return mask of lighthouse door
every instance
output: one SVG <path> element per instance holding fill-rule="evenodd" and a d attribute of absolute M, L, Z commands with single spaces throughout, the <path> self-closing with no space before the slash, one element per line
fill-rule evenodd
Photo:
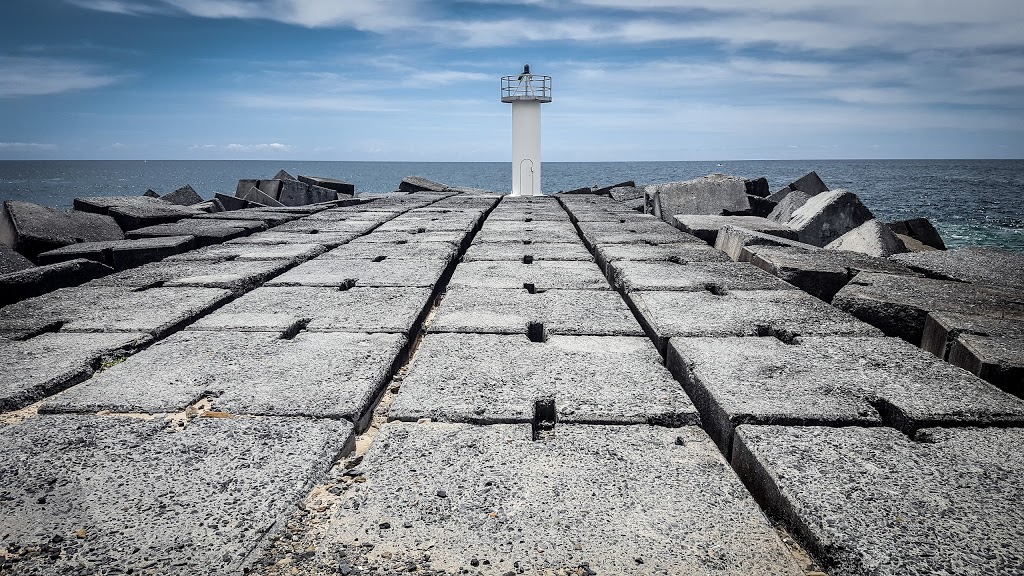
<path fill-rule="evenodd" d="M 530 196 L 534 195 L 534 169 L 532 160 L 528 159 L 522 159 L 520 166 L 520 194 L 526 196 Z"/>

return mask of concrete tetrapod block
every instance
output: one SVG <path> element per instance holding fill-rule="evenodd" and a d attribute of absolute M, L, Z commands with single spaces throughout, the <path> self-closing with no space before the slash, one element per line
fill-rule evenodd
<path fill-rule="evenodd" d="M 929 312 L 945 311 L 994 316 L 1006 315 L 1017 317 L 1024 315 L 1024 304 L 1021 300 L 1020 292 L 1016 291 L 965 283 L 887 274 L 861 272 L 833 297 L 833 304 L 859 318 L 876 326 L 889 335 L 902 337 L 915 345 L 921 343 L 925 320 Z"/>
<path fill-rule="evenodd" d="M 818 246 L 824 246 L 874 218 L 869 209 L 863 205 L 856 195 L 846 190 L 837 190 L 818 194 L 812 197 L 802 206 L 794 211 L 788 225 L 799 233 L 799 241 Z"/>
<path fill-rule="evenodd" d="M 242 296 L 190 326 L 189 330 L 230 330 L 249 331 L 286 330 L 300 322 L 309 321 L 306 330 L 312 332 L 353 332 L 410 334 L 429 303 L 432 290 L 424 288 L 353 288 L 345 291 L 324 287 L 274 287 L 256 289 Z"/>
<path fill-rule="evenodd" d="M 848 251 L 878 257 L 886 257 L 900 253 L 907 252 L 906 246 L 887 226 L 876 219 L 871 219 L 824 246 L 830 250 Z"/>
<path fill-rule="evenodd" d="M 301 214 L 265 211 L 258 209 L 239 209 L 235 210 L 199 215 L 194 218 L 204 220 L 226 220 L 230 221 L 237 220 L 261 221 L 268 227 L 276 226 L 301 218 Z"/>
<path fill-rule="evenodd" d="M 750 246 L 788 246 L 806 249 L 812 251 L 822 249 L 815 246 L 756 231 L 730 225 L 726 225 L 720 229 L 714 245 L 716 249 L 722 251 L 732 260 L 738 262 L 751 262 Z"/>
<path fill-rule="evenodd" d="M 266 282 L 266 286 L 303 286 L 362 287 L 425 287 L 433 289 L 446 271 L 447 263 L 441 260 L 413 260 L 391 259 L 376 260 L 362 259 L 318 258 L 302 264 L 283 274 Z"/>
<path fill-rule="evenodd" d="M 648 339 L 641 337 L 593 336 L 547 336 L 542 343 L 522 335 L 436 333 L 426 335 L 417 352 L 417 361 L 405 379 L 389 413 L 389 418 L 413 422 L 425 417 L 438 421 L 490 424 L 499 423 L 525 423 L 553 418 L 556 422 L 604 424 L 645 423 L 673 426 L 696 424 L 698 420 L 695 409 L 679 385 L 661 363 L 661 358 Z M 548 403 L 548 418 L 543 417 L 543 403 Z"/>
<path fill-rule="evenodd" d="M 0 469 L 0 481 L 6 497 L 0 500 L 0 531 L 6 535 L 5 544 L 16 552 L 6 558 L 16 574 L 154 573 L 230 575 L 244 573 L 255 564 L 270 532 L 288 518 L 297 503 L 327 471 L 338 455 L 352 445 L 352 425 L 343 421 L 284 418 L 200 418 L 192 420 L 180 431 L 172 432 L 163 421 L 71 415 L 37 417 L 0 430 L 0 457 L 9 464 Z"/>
<path fill-rule="evenodd" d="M 1024 497 L 1019 479 L 1024 470 L 1024 459 L 1017 448 L 1024 439 L 1024 429 L 924 429 L 912 439 L 890 428 L 742 426 L 737 429 L 733 466 L 768 513 L 784 519 L 830 574 L 885 576 L 948 574 L 978 575 L 1019 573 L 1024 565 L 1024 509 L 1019 505 Z"/>
<path fill-rule="evenodd" d="M 544 333 L 561 335 L 644 336 L 643 331 L 619 295 L 611 291 L 555 289 L 533 294 L 525 290 L 478 288 L 455 286 L 448 290 L 429 328 L 430 332 L 447 332 L 513 334 Z"/>
<path fill-rule="evenodd" d="M 712 174 L 684 182 L 674 182 L 649 186 L 645 187 L 645 194 L 653 200 L 655 206 L 654 215 L 670 222 L 676 214 L 701 214 L 718 215 L 728 212 L 737 213 L 751 210 L 746 195 L 745 179 L 721 174 Z"/>
<path fill-rule="evenodd" d="M 74 259 L 68 261 L 27 268 L 17 272 L 0 275 L 0 306 L 5 306 L 23 300 L 43 295 L 58 289 L 77 286 L 109 274 L 114 270 L 103 264 L 85 259 Z"/>
<path fill-rule="evenodd" d="M 463 262 L 493 260 L 516 261 L 557 260 L 594 262 L 593 258 L 582 242 L 577 238 L 575 242 L 559 242 L 555 243 L 524 241 L 493 242 L 473 243 L 463 257 Z"/>
<path fill-rule="evenodd" d="M 404 244 L 374 243 L 350 243 L 331 250 L 322 255 L 322 259 L 334 258 L 345 259 L 362 259 L 373 260 L 377 259 L 412 260 L 436 260 L 450 263 L 457 255 L 457 251 L 454 245 L 444 242 L 416 242 Z"/>
<path fill-rule="evenodd" d="M 190 287 L 223 288 L 238 293 L 245 292 L 286 270 L 292 264 L 286 260 L 242 261 L 217 261 L 200 260 L 174 262 L 166 261 L 156 262 L 106 276 L 92 282 L 89 286 L 110 286 L 139 288 L 162 287 Z"/>
<path fill-rule="evenodd" d="M 195 238 L 191 236 L 172 236 L 101 242 L 87 242 L 74 244 L 39 254 L 39 263 L 50 264 L 80 258 L 101 262 L 117 270 L 123 270 L 186 252 L 194 247 Z"/>
<path fill-rule="evenodd" d="M 334 190 L 293 180 L 282 180 L 279 194 L 277 200 L 286 206 L 300 206 L 336 200 L 338 196 Z"/>
<path fill-rule="evenodd" d="M 729 260 L 724 253 L 714 248 L 705 245 L 693 243 L 676 243 L 655 245 L 641 244 L 599 244 L 594 247 L 598 264 L 607 276 L 611 273 L 610 263 L 619 260 L 644 261 L 652 262 L 657 261 L 665 261 L 677 263 L 700 262 L 724 262 Z"/>
<path fill-rule="evenodd" d="M 714 247 L 720 229 L 725 226 L 732 226 L 739 227 L 792 240 L 798 240 L 798 233 L 786 225 L 763 218 L 754 216 L 723 216 L 701 215 L 677 215 L 676 220 L 680 229 L 700 238 Z"/>
<path fill-rule="evenodd" d="M 559 206 L 543 207 L 523 207 L 507 203 L 500 203 L 488 216 L 488 221 L 501 221 L 538 222 L 542 221 L 563 222 L 569 223 L 569 214 Z"/>
<path fill-rule="evenodd" d="M 341 180 L 323 177 L 298 175 L 298 180 L 307 184 L 318 186 L 329 189 L 341 194 L 355 195 L 355 185 Z"/>
<path fill-rule="evenodd" d="M 945 250 L 946 246 L 941 237 L 930 221 L 925 218 L 913 218 L 913 219 L 891 222 L 886 224 L 891 230 L 907 242 L 904 238 L 909 238 L 921 244 L 925 247 L 941 250 Z"/>
<path fill-rule="evenodd" d="M 189 185 L 187 184 L 169 193 L 161 196 L 158 199 L 169 203 L 183 206 L 187 206 L 203 202 L 203 198 Z"/>
<path fill-rule="evenodd" d="M 304 262 L 325 252 L 326 248 L 319 244 L 285 244 L 269 245 L 247 244 L 225 244 L 210 246 L 166 258 L 166 262 L 208 260 L 215 261 L 236 260 L 240 261 L 263 260 L 282 260 L 294 263 Z"/>
<path fill-rule="evenodd" d="M 19 253 L 30 258 L 35 258 L 39 253 L 83 241 L 121 240 L 124 234 L 113 219 L 108 216 L 76 211 L 66 212 L 27 202 L 7 200 L 0 209 L 0 243 L 9 246 Z"/>
<path fill-rule="evenodd" d="M 132 332 L 79 334 L 73 333 L 46 333 L 24 340 L 12 340 L 0 338 L 0 411 L 16 410 L 85 380 L 106 361 L 114 361 L 130 354 L 151 340 L 150 335 Z"/>
<path fill-rule="evenodd" d="M 262 232 L 228 241 L 225 245 L 238 244 L 257 244 L 262 245 L 285 244 L 318 244 L 330 249 L 346 244 L 359 237 L 363 234 L 356 232 L 279 232 L 273 229 L 272 231 Z"/>
<path fill-rule="evenodd" d="M 913 276 L 919 276 L 900 262 L 853 252 L 802 248 L 783 246 L 754 245 L 744 248 L 751 255 L 750 263 L 791 284 L 825 301 L 831 301 L 835 294 L 860 272 L 874 272 Z"/>
<path fill-rule="evenodd" d="M 670 290 L 693 291 L 716 290 L 720 291 L 743 290 L 793 290 L 793 286 L 749 264 L 729 262 L 686 262 L 680 263 L 669 261 L 640 261 L 621 260 L 610 263 L 612 282 L 619 289 L 625 292 L 652 290 Z"/>
<path fill-rule="evenodd" d="M 625 244 L 647 244 L 651 245 L 685 243 L 705 243 L 701 239 L 681 231 L 666 223 L 658 221 L 637 221 L 635 222 L 579 222 L 579 227 L 585 241 L 591 246 L 616 243 Z"/>
<path fill-rule="evenodd" d="M 151 414 L 180 412 L 203 397 L 211 398 L 213 409 L 233 414 L 343 418 L 358 423 L 391 374 L 407 341 L 402 334 L 361 334 L 334 332 L 300 332 L 289 339 L 275 332 L 182 331 L 172 335 L 121 363 L 99 373 L 91 379 L 46 401 L 40 410 L 48 412 L 93 412 L 105 410 L 122 413 L 146 412 Z"/>
<path fill-rule="evenodd" d="M 804 205 L 810 199 L 811 195 L 798 191 L 790 191 L 779 201 L 766 217 L 768 220 L 780 223 L 787 223 L 792 219 L 793 213 Z"/>
<path fill-rule="evenodd" d="M 91 197 L 75 198 L 73 203 L 75 210 L 99 214 L 106 214 L 113 217 L 122 230 L 132 230 L 143 227 L 173 222 L 202 213 L 194 208 L 174 205 L 157 199 L 143 196 L 112 196 L 108 197 Z"/>
<path fill-rule="evenodd" d="M 895 255 L 891 258 L 905 264 L 915 270 L 937 279 L 945 279 L 1006 288 L 1017 290 L 1024 290 L 1024 255 L 1002 249 L 978 247 L 967 247 L 942 251 L 920 252 Z"/>
<path fill-rule="evenodd" d="M 142 291 L 119 287 L 81 286 L 59 290 L 47 295 L 25 300 L 0 309 L 0 336 L 21 339 L 32 335 L 59 330 L 65 332 L 144 332 L 160 337 L 197 318 L 226 300 L 230 295 L 229 291 L 215 288 L 155 288 Z"/>
<path fill-rule="evenodd" d="M 447 191 L 449 187 L 447 185 L 416 176 L 407 176 L 400 182 L 398 190 L 406 192 L 413 192 L 432 191 L 443 192 Z"/>
<path fill-rule="evenodd" d="M 207 246 L 220 243 L 266 229 L 266 225 L 261 221 L 255 220 L 216 220 L 189 218 L 174 223 L 151 226 L 140 228 L 127 232 L 126 237 L 132 239 L 160 237 L 193 236 L 197 247 Z"/>
<path fill-rule="evenodd" d="M 557 426 L 545 441 L 531 442 L 529 426 L 387 423 L 356 471 L 365 482 L 348 483 L 350 496 L 337 511 L 321 552 L 347 568 L 354 565 L 389 574 L 414 570 L 435 574 L 653 574 L 795 576 L 801 573 L 757 506 L 704 433 L 694 426 L 673 430 L 647 426 Z"/>
<path fill-rule="evenodd" d="M 699 337 L 757 336 L 779 335 L 785 338 L 809 336 L 882 336 L 879 330 L 801 291 L 795 290 L 763 290 L 759 291 L 730 291 L 727 295 L 719 296 L 707 292 L 653 291 L 627 293 L 626 299 L 639 316 L 644 329 L 664 354 L 669 338 L 682 336 Z"/>
<path fill-rule="evenodd" d="M 474 243 L 505 242 L 514 242 L 549 243 L 580 242 L 580 237 L 576 230 L 569 222 L 557 221 L 535 221 L 493 220 L 488 219 L 474 239 Z"/>
<path fill-rule="evenodd" d="M 557 289 L 609 290 L 610 286 L 596 265 L 589 262 L 541 260 L 529 264 L 511 261 L 478 261 L 461 263 L 457 266 L 450 282 L 451 286 L 465 286 L 481 288 L 490 288 L 525 289 L 538 291 Z"/>
<path fill-rule="evenodd" d="M 698 407 L 705 427 L 726 454 L 730 453 L 733 431 L 736 424 L 815 425 L 841 426 L 888 425 L 910 435 L 920 428 L 935 426 L 1021 426 L 1024 422 L 1024 403 L 962 369 L 957 368 L 900 339 L 871 337 L 803 337 L 787 344 L 775 337 L 747 338 L 674 338 L 670 340 L 666 362 Z"/>

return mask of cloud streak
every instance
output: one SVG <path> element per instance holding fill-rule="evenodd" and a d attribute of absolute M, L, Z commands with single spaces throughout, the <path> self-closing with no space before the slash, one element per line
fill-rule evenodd
<path fill-rule="evenodd" d="M 125 77 L 110 73 L 99 66 L 87 63 L 42 57 L 0 56 L 0 98 L 8 98 L 57 94 L 68 92 L 93 89 L 111 85 L 120 81 Z"/>

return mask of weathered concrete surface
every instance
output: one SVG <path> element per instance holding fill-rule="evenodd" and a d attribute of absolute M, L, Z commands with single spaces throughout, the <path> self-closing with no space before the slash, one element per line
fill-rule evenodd
<path fill-rule="evenodd" d="M 131 353 L 151 340 L 150 335 L 131 332 L 115 333 L 45 333 L 26 340 L 11 340 L 0 337 L 0 412 L 22 408 L 44 397 L 79 383 L 89 377 L 103 362 L 116 360 Z"/>
<path fill-rule="evenodd" d="M 627 299 L 640 316 L 642 325 L 664 354 L 669 338 L 680 336 L 726 337 L 731 336 L 766 336 L 776 334 L 786 337 L 809 336 L 882 336 L 879 330 L 801 291 L 795 290 L 763 290 L 759 291 L 731 291 L 725 296 L 717 296 L 708 292 L 655 291 L 628 293 Z"/>
<path fill-rule="evenodd" d="M 848 232 L 825 246 L 825 248 L 832 250 L 850 251 L 876 257 L 886 257 L 896 254 L 907 252 L 906 245 L 884 224 L 876 219 L 872 219 Z"/>
<path fill-rule="evenodd" d="M 529 207 L 519 206 L 514 203 L 502 202 L 489 214 L 487 219 L 489 222 L 506 220 L 526 222 L 552 221 L 559 222 L 569 222 L 569 214 L 556 203 L 550 206 L 533 206 Z"/>
<path fill-rule="evenodd" d="M 312 220 L 304 219 L 294 221 L 275 227 L 273 232 L 285 232 L 314 234 L 325 233 L 351 233 L 366 234 L 381 224 L 375 220 L 355 220 L 351 219 L 330 221 L 322 220 Z"/>
<path fill-rule="evenodd" d="M 728 225 L 720 229 L 715 242 L 715 248 L 722 251 L 732 260 L 738 262 L 750 262 L 751 254 L 748 247 L 755 246 L 790 246 L 802 248 L 813 251 L 821 248 L 812 245 L 790 240 L 777 236 L 734 226 Z"/>
<path fill-rule="evenodd" d="M 747 338 L 672 338 L 668 346 L 667 363 L 699 409 L 705 428 L 727 455 L 730 451 L 734 426 L 742 424 L 857 426 L 887 424 L 909 435 L 921 428 L 936 426 L 1021 426 L 1024 422 L 1024 402 L 898 338 L 858 337 L 803 337 L 788 345 L 775 337 Z"/>
<path fill-rule="evenodd" d="M 929 313 L 925 321 L 922 335 L 921 348 L 930 352 L 942 359 L 946 359 L 953 343 L 960 334 L 969 334 L 990 337 L 1006 337 L 1013 338 L 1024 337 L 1024 316 L 988 316 L 977 314 L 940 311 Z"/>
<path fill-rule="evenodd" d="M 69 261 L 28 268 L 16 272 L 0 275 L 0 306 L 5 306 L 9 304 L 48 293 L 61 288 L 73 287 L 110 274 L 114 270 L 103 264 L 85 259 L 74 259 Z"/>
<path fill-rule="evenodd" d="M 834 296 L 833 304 L 859 318 L 876 326 L 889 335 L 901 337 L 915 344 L 921 343 L 925 319 L 929 312 L 948 311 L 998 316 L 1002 314 L 1017 316 L 1024 315 L 1024 304 L 1021 300 L 1019 292 L 998 288 L 965 283 L 897 275 L 862 272 Z"/>
<path fill-rule="evenodd" d="M 214 288 L 154 288 L 139 292 L 130 288 L 102 286 L 82 286 L 58 290 L 53 293 L 15 303 L 0 309 L 0 336 L 18 339 L 59 328 L 60 332 L 144 332 L 160 337 L 202 315 L 228 298 L 230 291 Z"/>
<path fill-rule="evenodd" d="M 729 262 L 696 262 L 680 263 L 668 261 L 640 261 L 620 260 L 610 263 L 612 280 L 615 287 L 626 292 L 652 290 L 702 291 L 712 289 L 727 291 L 732 290 L 792 290 L 793 286 L 749 264 Z"/>
<path fill-rule="evenodd" d="M 797 576 L 800 572 L 763 516 L 705 434 L 694 426 L 674 430 L 645 426 L 557 426 L 544 442 L 531 442 L 529 426 L 388 423 L 356 471 L 366 481 L 349 484 L 349 496 L 332 522 L 333 528 L 320 554 L 336 565 L 361 566 L 392 574 L 418 567 L 430 573 L 517 574 L 728 574 Z"/>
<path fill-rule="evenodd" d="M 276 199 L 279 189 L 280 181 L 274 180 L 268 181 L 259 181 L 259 187 L 253 186 L 241 194 L 240 198 L 246 200 L 250 206 L 255 205 L 266 207 L 280 208 L 285 206 Z"/>
<path fill-rule="evenodd" d="M 948 360 L 952 364 L 963 368 L 1004 390 L 1020 397 L 1024 397 L 1024 332 L 1021 328 L 1024 322 L 1018 322 L 1015 331 L 1007 330 L 999 334 L 981 334 L 961 333 L 951 345 Z"/>
<path fill-rule="evenodd" d="M 409 260 L 387 259 L 379 261 L 365 259 L 319 258 L 302 264 L 283 274 L 266 282 L 265 286 L 282 286 L 385 287 L 434 287 L 446 270 L 447 262 L 440 260 Z"/>
<path fill-rule="evenodd" d="M 769 199 L 778 202 L 792 191 L 799 191 L 804 193 L 808 196 L 816 195 L 820 193 L 829 191 L 828 187 L 816 173 L 812 171 L 773 194 L 769 195 Z"/>
<path fill-rule="evenodd" d="M 279 194 L 276 199 L 285 206 L 301 206 L 337 200 L 339 195 L 334 190 L 293 180 L 282 180 Z"/>
<path fill-rule="evenodd" d="M 10 553 L 3 561 L 5 573 L 36 574 L 156 573 L 165 574 L 240 574 L 254 564 L 269 532 L 283 522 L 295 504 L 324 474 L 338 454 L 352 444 L 351 424 L 343 421 L 270 418 L 197 418 L 175 433 L 159 420 L 68 415 L 36 417 L 17 425 L 0 428 L 0 456 L 6 464 L 0 471 L 0 532 Z"/>
<path fill-rule="evenodd" d="M 595 264 L 588 262 L 566 261 L 548 261 L 540 260 L 530 264 L 508 261 L 484 261 L 466 262 L 457 266 L 450 282 L 451 286 L 467 286 L 481 288 L 496 288 L 521 289 L 530 285 L 537 290 L 564 289 L 609 290 L 610 286 Z"/>
<path fill-rule="evenodd" d="M 845 190 L 837 190 L 818 194 L 812 197 L 802 206 L 793 213 L 788 225 L 799 233 L 799 241 L 817 246 L 824 246 L 873 218 L 869 209 L 863 205 L 855 194 Z"/>
<path fill-rule="evenodd" d="M 941 250 L 945 250 L 946 246 L 941 237 L 929 220 L 925 218 L 915 218 L 912 219 L 887 223 L 887 225 L 894 233 L 905 238 L 910 238 L 930 248 Z"/>
<path fill-rule="evenodd" d="M 400 213 L 405 213 L 404 209 L 395 209 L 389 210 L 382 208 L 376 208 L 360 206 L 337 208 L 322 211 L 305 217 L 304 221 L 308 222 L 331 221 L 360 220 L 364 221 L 383 222 L 390 220 Z"/>
<path fill-rule="evenodd" d="M 600 244 L 595 247 L 597 263 L 606 274 L 610 274 L 610 263 L 618 260 L 645 261 L 651 262 L 660 261 L 665 261 L 677 263 L 702 262 L 724 262 L 729 260 L 724 253 L 711 247 L 696 243 L 676 243 L 655 245 L 641 244 Z"/>
<path fill-rule="evenodd" d="M 248 201 L 236 196 L 231 196 L 217 192 L 214 195 L 214 200 L 218 201 L 228 212 L 247 209 L 249 204 Z"/>
<path fill-rule="evenodd" d="M 488 219 L 474 239 L 475 244 L 494 242 L 521 242 L 528 241 L 532 243 L 579 243 L 580 239 L 576 230 L 569 222 L 557 221 L 538 221 L 526 222 L 507 220 L 493 220 Z"/>
<path fill-rule="evenodd" d="M 108 216 L 76 211 L 64 212 L 48 207 L 26 202 L 8 200 L 4 202 L 0 212 L 0 243 L 8 246 L 26 257 L 34 258 L 40 253 L 78 242 L 123 239 L 123 233 L 113 219 Z"/>
<path fill-rule="evenodd" d="M 399 183 L 399 191 L 412 192 L 430 191 L 445 192 L 450 188 L 447 185 L 416 176 L 407 176 Z"/>
<path fill-rule="evenodd" d="M 167 262 L 210 260 L 214 261 L 237 260 L 241 261 L 252 260 L 283 260 L 294 263 L 304 262 L 325 252 L 326 248 L 319 244 L 286 244 L 268 245 L 246 244 L 227 244 L 210 246 L 166 258 Z"/>
<path fill-rule="evenodd" d="M 1017 448 L 1024 439 L 1024 429 L 928 429 L 917 432 L 917 442 L 890 428 L 747 426 L 739 426 L 732 465 L 768 511 L 786 520 L 831 574 L 886 576 L 946 574 L 980 575 L 1018 573 L 1024 565 L 1024 510 L 1020 505 L 1024 492 L 1018 479 L 1024 471 L 1024 458 Z"/>
<path fill-rule="evenodd" d="M 226 244 L 253 244 L 266 245 L 295 243 L 300 244 L 316 243 L 329 248 L 334 248 L 348 243 L 360 237 L 362 233 L 354 232 L 279 232 L 275 230 L 262 232 L 228 241 Z"/>
<path fill-rule="evenodd" d="M 187 184 L 169 193 L 161 196 L 158 199 L 169 203 L 183 206 L 187 206 L 203 202 L 203 198 L 189 185 Z"/>
<path fill-rule="evenodd" d="M 180 219 L 200 214 L 198 209 L 174 205 L 157 199 L 143 196 L 110 196 L 108 197 L 91 197 L 75 198 L 73 202 L 75 210 L 99 214 L 106 214 L 112 217 L 123 230 L 133 230 L 141 227 L 174 222 Z"/>
<path fill-rule="evenodd" d="M 40 264 L 50 264 L 80 258 L 88 259 L 106 264 L 116 270 L 121 270 L 160 260 L 190 250 L 194 247 L 194 236 L 172 236 L 101 242 L 86 242 L 74 244 L 42 253 L 38 257 Z"/>
<path fill-rule="evenodd" d="M 359 334 L 335 332 L 300 332 L 288 340 L 279 332 L 183 331 L 172 335 L 121 363 L 99 373 L 91 379 L 44 402 L 41 410 L 47 412 L 93 412 L 107 410 L 120 413 L 178 413 L 204 397 L 210 398 L 214 410 L 235 414 L 340 418 L 358 422 L 386 381 L 407 339 L 401 334 Z"/>
<path fill-rule="evenodd" d="M 377 243 L 404 244 L 424 242 L 446 242 L 458 247 L 463 247 L 467 242 L 468 236 L 465 232 L 451 231 L 438 231 L 432 232 L 428 231 L 423 233 L 391 232 L 373 232 L 353 239 L 352 243 Z"/>
<path fill-rule="evenodd" d="M 260 209 L 240 209 L 236 210 L 199 215 L 194 218 L 204 220 L 248 220 L 261 221 L 268 227 L 276 226 L 301 218 L 301 214 L 281 212 L 273 212 Z"/>
<path fill-rule="evenodd" d="M 30 260 L 5 244 L 0 243 L 0 275 L 16 272 L 35 266 Z"/>
<path fill-rule="evenodd" d="M 534 294 L 522 289 L 498 289 L 455 286 L 447 291 L 440 307 L 430 326 L 430 332 L 448 332 L 510 334 L 527 334 L 531 323 L 540 323 L 544 332 L 557 335 L 643 336 L 643 331 L 619 295 L 611 291 L 554 289 Z"/>
<path fill-rule="evenodd" d="M 790 191 L 781 198 L 766 217 L 768 220 L 780 223 L 787 223 L 793 218 L 793 213 L 799 209 L 810 199 L 810 195 L 799 191 Z"/>
<path fill-rule="evenodd" d="M 266 229 L 266 224 L 257 220 L 208 220 L 189 218 L 172 223 L 149 226 L 128 231 L 126 237 L 130 239 L 161 237 L 193 236 L 197 247 L 207 246 L 220 243 Z"/>
<path fill-rule="evenodd" d="M 701 239 L 681 231 L 666 223 L 657 221 L 621 222 L 585 222 L 581 221 L 578 225 L 585 240 L 591 246 L 616 243 L 635 244 L 643 243 L 652 245 L 663 244 L 690 243 L 704 243 Z"/>
<path fill-rule="evenodd" d="M 900 261 L 908 266 L 933 278 L 959 281 L 1007 288 L 1024 292 L 1024 255 L 1000 249 L 980 247 L 966 247 L 943 251 L 921 252 L 895 255 L 892 259 Z"/>
<path fill-rule="evenodd" d="M 89 285 L 139 288 L 158 287 L 192 287 L 223 288 L 238 293 L 247 291 L 286 270 L 292 264 L 286 260 L 242 261 L 214 261 L 200 260 L 175 262 L 163 261 L 157 262 L 109 275 L 94 281 Z"/>
<path fill-rule="evenodd" d="M 431 290 L 424 288 L 355 288 L 343 291 L 326 287 L 267 287 L 251 291 L 189 327 L 193 330 L 246 330 L 250 331 L 283 330 L 301 321 L 309 320 L 306 331 L 341 332 L 394 333 L 409 334 L 430 300 Z"/>
<path fill-rule="evenodd" d="M 566 209 L 570 211 L 571 219 L 576 223 L 593 222 L 603 222 L 610 223 L 617 222 L 621 224 L 634 222 L 647 223 L 656 223 L 662 221 L 652 215 L 641 213 L 622 205 L 594 208 L 585 208 L 567 204 Z"/>
<path fill-rule="evenodd" d="M 683 182 L 674 182 L 649 186 L 645 187 L 645 194 L 654 205 L 654 215 L 668 222 L 672 221 L 676 214 L 698 214 L 721 215 L 726 212 L 735 213 L 748 212 L 750 208 L 746 195 L 746 187 L 744 179 L 722 174 L 713 174 Z"/>
<path fill-rule="evenodd" d="M 322 259 L 334 258 L 347 259 L 366 259 L 370 260 L 379 259 L 410 260 L 437 260 L 445 262 L 451 262 L 457 254 L 456 246 L 446 242 L 416 242 L 404 244 L 374 243 L 351 243 L 341 246 L 323 254 Z"/>
<path fill-rule="evenodd" d="M 526 261 L 523 259 L 544 260 L 582 261 L 593 262 L 594 258 L 578 238 L 573 242 L 559 242 L 555 243 L 541 242 L 526 244 L 522 241 L 494 242 L 473 243 L 463 257 L 463 262 L 487 260 L 505 260 Z"/>
<path fill-rule="evenodd" d="M 447 211 L 432 213 L 428 212 L 406 213 L 380 225 L 376 230 L 382 232 L 400 232 L 421 233 L 431 231 L 455 231 L 468 233 L 475 229 L 480 222 L 481 214 L 474 211 Z"/>
<path fill-rule="evenodd" d="M 853 252 L 802 248 L 785 246 L 754 245 L 744 248 L 750 255 L 750 263 L 787 282 L 825 301 L 831 301 L 835 294 L 841 289 L 859 272 L 873 272 L 917 276 L 914 272 L 900 262 Z"/>
<path fill-rule="evenodd" d="M 341 180 L 330 178 L 315 176 L 310 176 L 298 175 L 297 179 L 301 182 L 311 185 L 318 186 L 332 190 L 340 194 L 355 195 L 355 185 Z"/>
<path fill-rule="evenodd" d="M 711 245 L 715 245 L 720 229 L 726 226 L 735 226 L 792 240 L 798 240 L 798 233 L 786 225 L 763 218 L 754 216 L 719 216 L 697 215 L 676 215 L 677 226 L 684 231 L 700 238 Z"/>

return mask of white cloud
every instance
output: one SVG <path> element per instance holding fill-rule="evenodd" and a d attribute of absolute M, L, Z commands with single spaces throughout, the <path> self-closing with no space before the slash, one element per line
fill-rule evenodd
<path fill-rule="evenodd" d="M 38 143 L 12 142 L 0 142 L 0 150 L 9 151 L 50 151 L 55 150 L 58 148 L 56 144 Z"/>
<path fill-rule="evenodd" d="M 241 152 L 256 152 L 260 153 L 267 152 L 288 152 L 294 150 L 294 146 L 275 142 L 275 143 L 242 144 L 234 143 L 225 145 L 211 144 L 197 144 L 189 147 L 190 150 L 199 151 L 219 151 L 236 153 Z"/>
<path fill-rule="evenodd" d="M 0 56 L 0 97 L 17 97 L 53 94 L 98 88 L 119 82 L 123 77 L 108 72 L 93 64 L 41 57 Z"/>

